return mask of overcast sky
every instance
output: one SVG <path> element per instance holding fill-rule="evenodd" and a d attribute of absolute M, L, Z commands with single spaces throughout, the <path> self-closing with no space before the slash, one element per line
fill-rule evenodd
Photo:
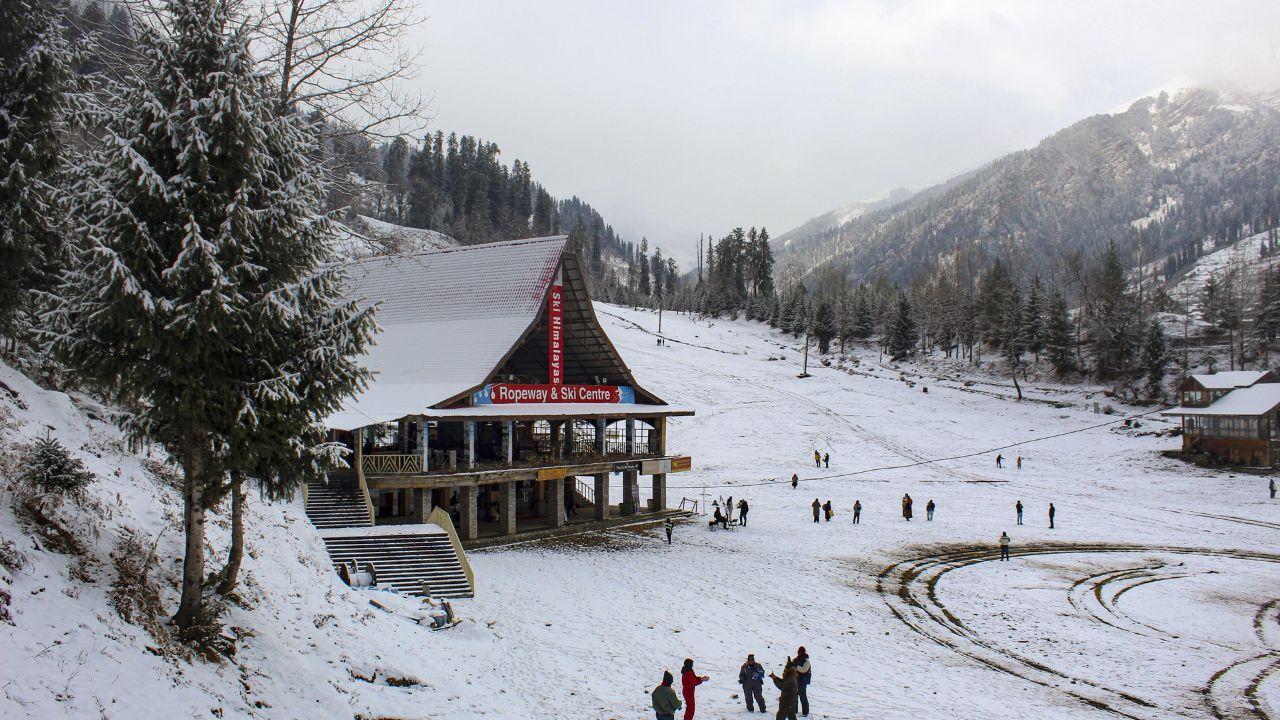
<path fill-rule="evenodd" d="M 718 236 L 734 226 L 767 226 L 775 236 L 819 213 L 902 186 L 916 190 L 1023 147 L 1087 115 L 1107 111 L 1169 84 L 1209 84 L 1261 89 L 1280 89 L 1280 1 L 1232 2 L 1223 0 L 1070 2 L 920 0 L 823 2 L 665 2 L 421 0 L 427 18 L 412 40 L 422 48 L 420 89 L 432 97 L 433 127 L 474 134 L 499 143 L 505 161 L 523 159 L 554 196 L 582 196 L 630 240 L 645 235 L 689 266 L 700 231 Z"/>

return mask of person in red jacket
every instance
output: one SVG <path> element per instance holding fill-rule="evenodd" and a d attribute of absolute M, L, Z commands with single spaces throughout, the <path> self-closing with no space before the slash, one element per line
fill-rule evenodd
<path fill-rule="evenodd" d="M 708 676 L 697 676 L 693 669 L 693 660 L 686 657 L 681 671 L 682 693 L 685 705 L 684 720 L 693 720 L 695 710 L 695 687 L 708 680 Z"/>

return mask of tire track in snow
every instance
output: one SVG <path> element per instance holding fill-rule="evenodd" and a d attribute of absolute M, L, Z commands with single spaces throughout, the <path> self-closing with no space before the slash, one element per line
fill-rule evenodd
<path fill-rule="evenodd" d="M 946 608 L 937 595 L 937 586 L 947 572 L 1000 558 L 998 549 L 965 547 L 945 553 L 916 558 L 887 566 L 879 575 L 875 586 L 894 616 L 923 637 L 996 670 L 1063 693 L 1090 706 L 1123 717 L 1144 720 L 1169 717 L 1170 713 L 1187 714 L 1174 709 L 1158 707 L 1153 703 L 1122 690 L 1065 672 L 1003 647 L 979 635 Z M 1215 673 L 1201 691 L 1214 718 L 1233 720 L 1248 718 L 1270 719 L 1257 690 L 1280 666 L 1280 652 L 1273 651 L 1240 660 Z M 1142 553 L 1210 556 L 1280 564 L 1280 555 L 1252 552 L 1164 546 L 1082 545 L 1040 546 L 1021 549 L 1012 554 L 1019 556 L 1094 553 Z M 1259 617 L 1270 617 L 1280 609 L 1280 601 L 1272 601 L 1259 610 Z M 1255 620 L 1256 627 L 1266 627 L 1266 620 Z"/>

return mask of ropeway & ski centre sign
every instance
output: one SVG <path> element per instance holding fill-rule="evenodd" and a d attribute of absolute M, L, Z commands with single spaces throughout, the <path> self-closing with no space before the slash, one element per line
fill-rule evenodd
<path fill-rule="evenodd" d="M 498 383 L 488 385 L 471 396 L 474 405 L 504 404 L 575 403 L 605 403 L 614 404 L 635 402 L 634 391 L 630 386 L 585 385 L 565 384 L 519 384 Z"/>

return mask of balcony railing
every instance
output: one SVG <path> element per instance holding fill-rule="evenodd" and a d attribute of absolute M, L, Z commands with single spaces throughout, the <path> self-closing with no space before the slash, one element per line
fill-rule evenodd
<path fill-rule="evenodd" d="M 411 454 L 372 454 L 362 456 L 362 468 L 365 475 L 419 474 L 423 472 L 421 455 Z"/>

